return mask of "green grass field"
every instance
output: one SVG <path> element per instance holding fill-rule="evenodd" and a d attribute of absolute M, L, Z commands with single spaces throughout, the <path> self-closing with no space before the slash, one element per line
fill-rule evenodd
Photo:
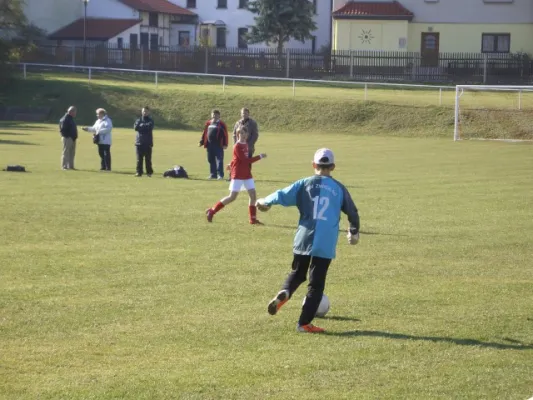
<path fill-rule="evenodd" d="M 341 237 L 325 290 L 333 306 L 326 318 L 315 321 L 329 332 L 325 335 L 297 334 L 295 328 L 305 287 L 273 318 L 266 313 L 266 306 L 288 273 L 297 214 L 295 209 L 275 208 L 260 216 L 265 226 L 249 226 L 244 196 L 215 217 L 213 225 L 205 221 L 204 210 L 227 193 L 227 182 L 209 181 L 204 151 L 197 147 L 198 132 L 161 130 L 155 132 L 154 177 L 135 178 L 134 131 L 116 128 L 113 138 L 113 173 L 99 173 L 99 158 L 89 135 L 81 131 L 76 160 L 78 171 L 60 171 L 60 140 L 55 125 L 3 124 L 0 128 L 0 164 L 25 164 L 29 174 L 0 172 L 0 233 L 0 398 L 5 399 L 416 399 L 526 399 L 533 396 L 533 319 L 532 276 L 533 185 L 531 145 L 476 141 L 454 142 L 450 138 L 406 138 L 377 135 L 308 132 L 296 134 L 263 131 L 257 148 L 270 156 L 253 167 L 260 197 L 311 173 L 310 160 L 317 147 L 329 146 L 337 153 L 336 177 L 346 184 L 360 209 L 363 231 L 359 245 L 352 247 Z M 161 173 L 175 164 L 185 165 L 191 180 L 163 179 Z"/>

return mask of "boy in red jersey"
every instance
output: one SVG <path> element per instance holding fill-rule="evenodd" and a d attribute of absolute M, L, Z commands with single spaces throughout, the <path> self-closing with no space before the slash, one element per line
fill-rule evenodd
<path fill-rule="evenodd" d="M 247 141 L 249 133 L 244 126 L 240 126 L 237 130 L 237 134 L 238 142 L 234 145 L 233 154 L 233 158 L 228 167 L 230 171 L 231 180 L 229 188 L 230 194 L 219 201 L 211 208 L 206 211 L 207 221 L 212 222 L 213 216 L 219 211 L 237 198 L 239 191 L 243 190 L 247 190 L 249 197 L 249 210 L 250 224 L 260 224 L 256 217 L 256 194 L 254 181 L 251 172 L 251 164 L 268 156 L 264 153 L 254 157 L 249 158 Z"/>

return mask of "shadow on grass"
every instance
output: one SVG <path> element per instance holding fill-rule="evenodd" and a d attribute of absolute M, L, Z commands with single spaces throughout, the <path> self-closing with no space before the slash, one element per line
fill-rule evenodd
<path fill-rule="evenodd" d="M 347 321 L 360 322 L 361 320 L 357 318 L 352 317 L 338 316 L 323 316 L 325 317 L 320 317 L 320 319 L 327 320 L 343 321 Z"/>
<path fill-rule="evenodd" d="M 30 135 L 26 133 L 14 132 L 4 132 L 0 131 L 0 135 L 11 136 L 25 136 Z M 0 128 L 1 130 L 1 126 Z"/>
<path fill-rule="evenodd" d="M 17 140 L 8 140 L 0 139 L 0 145 L 4 144 L 7 145 L 39 145 L 36 143 L 29 142 Z"/>
<path fill-rule="evenodd" d="M 30 125 L 24 122 L 14 121 L 0 121 L 0 129 L 22 130 L 42 130 L 42 128 L 38 126 Z M 22 133 L 1 133 L 0 131 L 0 134 L 18 134 L 20 135 Z"/>
<path fill-rule="evenodd" d="M 504 340 L 511 341 L 516 344 L 508 344 L 493 342 L 485 342 L 474 339 L 450 338 L 445 337 L 419 336 L 405 334 L 376 331 L 364 331 L 354 330 L 356 331 L 336 332 L 326 331 L 324 335 L 343 337 L 377 337 L 400 340 L 411 340 L 426 341 L 440 343 L 448 343 L 465 346 L 475 346 L 505 350 L 533 350 L 533 344 L 527 344 L 511 339 L 506 339 Z"/>
<path fill-rule="evenodd" d="M 393 236 L 397 237 L 398 236 L 406 236 L 404 237 L 410 236 L 410 235 L 390 233 L 383 233 L 379 232 L 365 231 L 361 230 L 360 233 L 362 235 L 376 235 Z M 281 229 L 296 230 L 297 228 L 297 224 L 293 225 L 282 225 L 265 223 L 265 226 L 270 227 L 278 228 Z M 345 229 L 339 229 L 339 233 L 345 233 L 348 231 Z"/>
<path fill-rule="evenodd" d="M 93 170 L 85 169 L 76 169 L 77 171 L 84 172 L 96 173 L 105 174 L 110 174 L 129 175 L 134 176 L 135 174 L 135 172 L 133 168 L 132 171 L 114 171 L 116 170 L 109 171 L 105 171 L 98 169 L 91 169 Z"/>

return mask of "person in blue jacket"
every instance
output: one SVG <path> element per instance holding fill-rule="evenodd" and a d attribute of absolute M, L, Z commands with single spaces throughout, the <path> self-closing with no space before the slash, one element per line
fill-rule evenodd
<path fill-rule="evenodd" d="M 279 310 L 292 296 L 297 289 L 306 279 L 309 271 L 309 282 L 308 289 L 297 326 L 297 331 L 301 332 L 318 333 L 325 332 L 322 328 L 310 324 L 314 318 L 323 295 L 327 272 L 331 261 L 335 258 L 341 212 L 347 214 L 350 225 L 347 236 L 349 243 L 353 245 L 357 244 L 359 240 L 360 221 L 358 211 L 350 194 L 343 184 L 331 177 L 331 173 L 335 168 L 334 153 L 329 149 L 323 148 L 316 151 L 313 163 L 315 175 L 297 181 L 285 188 L 277 191 L 264 198 L 257 201 L 257 208 L 261 211 L 266 211 L 273 205 L 296 206 L 300 213 L 299 225 L 294 239 L 292 269 L 277 295 L 271 300 L 268 306 L 268 312 L 274 316 Z"/>

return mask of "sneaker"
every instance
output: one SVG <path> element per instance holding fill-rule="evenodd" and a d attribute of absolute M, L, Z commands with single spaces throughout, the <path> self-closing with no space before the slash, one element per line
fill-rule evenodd
<path fill-rule="evenodd" d="M 216 179 L 219 180 L 224 180 L 224 177 L 220 176 Z"/>
<path fill-rule="evenodd" d="M 136 172 L 135 177 L 140 177 L 143 175 L 139 173 L 137 173 Z"/>
<path fill-rule="evenodd" d="M 152 174 L 147 174 L 147 177 L 152 177 Z"/>
<path fill-rule="evenodd" d="M 322 333 L 326 331 L 322 328 L 315 326 L 312 324 L 308 324 L 306 325 L 297 325 L 297 330 L 298 332 L 311 333 Z"/>
<path fill-rule="evenodd" d="M 210 176 L 206 179 L 211 180 L 213 180 L 217 178 L 213 176 Z"/>
<path fill-rule="evenodd" d="M 268 313 L 271 315 L 275 315 L 279 310 L 289 299 L 289 294 L 288 290 L 281 290 L 276 296 L 276 297 L 272 299 L 268 305 Z"/>
<path fill-rule="evenodd" d="M 211 209 L 207 209 L 206 212 L 207 221 L 210 222 L 212 222 L 214 214 L 213 210 Z"/>
<path fill-rule="evenodd" d="M 256 219 L 254 220 L 250 220 L 249 223 L 253 225 L 264 225 L 263 223 Z"/>

